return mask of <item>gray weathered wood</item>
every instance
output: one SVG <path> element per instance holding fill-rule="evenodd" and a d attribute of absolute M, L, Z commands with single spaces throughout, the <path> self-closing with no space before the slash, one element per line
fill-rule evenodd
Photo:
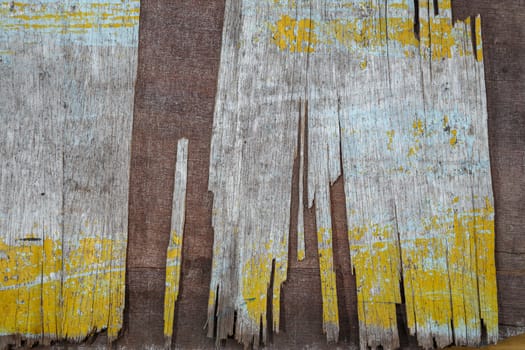
<path fill-rule="evenodd" d="M 0 50 L 2 57 L 0 65 L 0 120 L 2 124 L 0 139 L 0 268 L 1 272 L 0 285 L 0 336 L 17 335 L 16 344 L 25 338 L 30 343 L 65 339 L 79 341 L 94 332 L 107 328 L 110 339 L 115 339 L 122 325 L 124 302 L 124 281 L 127 235 L 128 187 L 132 112 L 136 66 L 139 1 L 87 1 L 75 3 L 67 1 L 38 2 L 24 1 L 3 4 L 0 10 Z"/>

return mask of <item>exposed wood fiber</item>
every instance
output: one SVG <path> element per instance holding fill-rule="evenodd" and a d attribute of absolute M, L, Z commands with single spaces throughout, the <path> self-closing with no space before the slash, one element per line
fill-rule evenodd
<path fill-rule="evenodd" d="M 125 261 L 126 253 L 129 163 L 133 97 L 136 66 L 139 1 L 55 1 L 37 2 L 33 1 L 5 2 L 0 3 L 0 122 L 0 194 L 0 336 L 5 336 L 3 346 L 42 343 L 58 340 L 80 341 L 93 333 L 106 329 L 110 340 L 116 338 L 123 322 Z"/>
<path fill-rule="evenodd" d="M 175 177 L 173 193 L 173 205 L 172 210 L 170 240 L 167 251 L 166 270 L 166 283 L 164 303 L 164 334 L 166 338 L 166 344 L 171 347 L 171 340 L 173 333 L 175 303 L 178 297 L 181 268 L 182 249 L 184 232 L 186 196 L 187 174 L 188 148 L 188 139 L 183 138 L 178 141 L 177 150 L 177 157 L 175 171 Z"/>
<path fill-rule="evenodd" d="M 361 348 L 395 348 L 399 346 L 396 306 L 405 303 L 408 329 L 423 348 L 480 344 L 484 328 L 488 342 L 497 341 L 498 332 L 494 248 L 494 219 L 487 132 L 487 119 L 480 18 L 452 24 L 451 0 L 293 1 L 227 1 L 212 142 L 209 189 L 214 193 L 213 224 L 215 232 L 213 266 L 208 315 L 208 334 L 224 340 L 231 334 L 244 345 L 266 340 L 268 312 L 273 315 L 273 331 L 279 330 L 279 291 L 286 274 L 293 157 L 299 155 L 301 184 L 302 167 L 306 165 L 307 205 L 315 208 L 323 304 L 323 329 L 329 341 L 337 341 L 339 332 L 337 290 L 333 257 L 330 187 L 342 174 L 344 178 L 350 253 L 356 277 Z M 298 223 L 298 255 L 301 259 L 301 207 Z M 307 137 L 302 138 L 305 113 Z M 305 147 L 309 159 L 302 160 Z"/>

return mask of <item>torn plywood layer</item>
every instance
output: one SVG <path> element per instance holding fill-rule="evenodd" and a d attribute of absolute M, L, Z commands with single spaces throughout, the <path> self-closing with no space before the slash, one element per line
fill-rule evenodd
<path fill-rule="evenodd" d="M 8 2 L 0 3 L 0 101 L 0 118 L 3 127 L 0 132 L 0 161 L 2 172 L 0 183 L 0 251 L 0 336 L 16 335 L 19 342 L 46 342 L 64 339 L 77 341 L 106 328 L 110 339 L 114 339 L 121 328 L 124 304 L 124 284 L 127 231 L 128 183 L 133 100 L 137 50 L 139 1 L 52 1 L 38 2 L 30 1 Z"/>
<path fill-rule="evenodd" d="M 213 221 L 215 232 L 213 271 L 209 305 L 209 334 L 221 339 L 233 334 L 243 343 L 259 342 L 259 333 L 267 334 L 267 297 L 272 296 L 273 329 L 278 331 L 279 289 L 286 276 L 286 267 L 293 156 L 299 155 L 301 186 L 306 163 L 308 206 L 315 206 L 323 302 L 323 326 L 329 341 L 337 341 L 339 329 L 336 287 L 332 248 L 330 186 L 340 175 L 344 176 L 350 252 L 357 283 L 361 347 L 393 349 L 399 345 L 396 306 L 405 305 L 409 330 L 423 347 L 481 344 L 483 328 L 490 343 L 497 340 L 497 308 L 494 257 L 494 218 L 491 185 L 480 20 L 452 23 L 451 0 L 349 0 L 263 1 L 227 1 L 219 82 L 214 121 L 210 170 L 210 190 L 214 192 Z M 299 213 L 298 258 L 302 258 L 301 210 Z M 309 153 L 307 162 L 303 161 L 304 148 Z"/>
<path fill-rule="evenodd" d="M 170 239 L 167 251 L 166 272 L 166 280 L 164 306 L 164 335 L 166 339 L 166 344 L 171 347 L 171 340 L 173 333 L 173 328 L 175 305 L 178 297 L 182 258 L 182 247 L 184 230 L 186 197 L 187 173 L 188 147 L 188 139 L 183 138 L 178 141 L 173 196 Z"/>

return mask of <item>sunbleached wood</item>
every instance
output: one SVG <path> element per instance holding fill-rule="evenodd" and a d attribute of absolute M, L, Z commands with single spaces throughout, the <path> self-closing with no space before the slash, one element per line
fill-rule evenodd
<path fill-rule="evenodd" d="M 488 153 L 485 97 L 479 20 L 474 21 L 476 37 L 473 48 L 469 20 L 452 24 L 451 1 L 332 1 L 314 0 L 302 2 L 246 0 L 227 4 L 212 146 L 210 189 L 214 194 L 215 249 L 209 315 L 211 326 L 217 317 L 218 340 L 233 332 L 233 311 L 237 311 L 236 338 L 245 343 L 258 343 L 259 324 L 266 335 L 266 289 L 270 284 L 270 263 L 276 254 L 270 227 L 286 227 L 290 192 L 290 155 L 296 154 L 297 106 L 307 100 L 308 166 L 307 180 L 308 207 L 315 205 L 323 307 L 323 326 L 329 341 L 337 341 L 339 331 L 337 293 L 332 250 L 330 185 L 344 174 L 350 252 L 357 282 L 361 347 L 393 349 L 399 346 L 397 306 L 405 305 L 409 330 L 423 347 L 477 344 L 481 342 L 482 321 L 490 342 L 497 340 L 497 312 L 494 255 L 493 204 Z M 270 203 L 286 216 L 268 215 Z M 252 301 L 260 302 L 252 314 L 249 310 Z M 286 228 L 278 241 L 287 240 Z M 252 293 L 243 294 L 248 285 Z"/>

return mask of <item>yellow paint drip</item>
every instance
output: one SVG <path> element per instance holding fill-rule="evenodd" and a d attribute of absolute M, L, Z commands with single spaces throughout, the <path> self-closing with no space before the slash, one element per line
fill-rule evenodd
<path fill-rule="evenodd" d="M 0 334 L 23 334 L 29 337 L 45 336 L 51 339 L 65 338 L 70 339 L 80 339 L 93 332 L 107 329 L 109 338 L 115 338 L 122 325 L 122 315 L 124 299 L 124 267 L 126 242 L 99 238 L 84 238 L 77 242 L 67 242 L 67 251 L 63 251 L 63 244 L 60 240 L 45 239 L 41 241 L 22 241 L 13 245 L 0 241 L 0 309 L 4 310 L 3 316 L 0 320 Z"/>

